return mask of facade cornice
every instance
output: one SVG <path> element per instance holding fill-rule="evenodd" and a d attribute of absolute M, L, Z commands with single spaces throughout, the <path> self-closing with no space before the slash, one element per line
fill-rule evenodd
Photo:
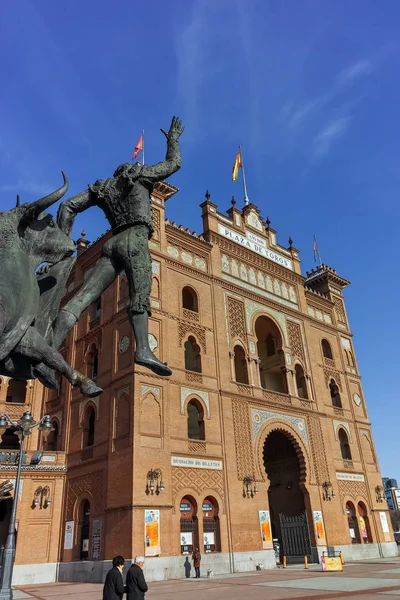
<path fill-rule="evenodd" d="M 42 472 L 54 472 L 63 473 L 67 472 L 67 466 L 58 465 L 60 466 L 54 465 L 21 465 L 21 472 L 24 473 L 34 472 L 35 474 L 39 474 Z M 7 471 L 5 472 L 16 471 L 16 465 L 0 465 L 0 471 Z"/>

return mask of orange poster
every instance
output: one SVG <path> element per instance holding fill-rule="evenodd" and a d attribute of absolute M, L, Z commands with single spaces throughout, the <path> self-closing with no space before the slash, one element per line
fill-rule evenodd
<path fill-rule="evenodd" d="M 317 539 L 325 539 L 325 535 L 323 521 L 322 512 L 320 511 L 314 511 L 313 513 L 314 517 L 314 521 L 316 533 L 317 535 Z"/>
<path fill-rule="evenodd" d="M 159 519 L 159 510 L 145 510 L 145 556 L 156 556 L 160 554 L 160 542 Z"/>
<path fill-rule="evenodd" d="M 269 511 L 259 511 L 259 518 L 263 548 L 264 544 L 272 543 L 271 525 L 270 520 L 270 516 Z"/>

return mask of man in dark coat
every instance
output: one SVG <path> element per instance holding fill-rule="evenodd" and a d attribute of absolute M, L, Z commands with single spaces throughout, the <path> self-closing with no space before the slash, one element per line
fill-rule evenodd
<path fill-rule="evenodd" d="M 144 576 L 142 569 L 144 565 L 144 558 L 141 554 L 135 558 L 134 562 L 129 569 L 127 573 L 125 590 L 127 595 L 127 600 L 143 600 L 148 589 Z"/>
<path fill-rule="evenodd" d="M 124 587 L 122 575 L 123 567 L 125 561 L 123 557 L 119 555 L 113 558 L 113 567 L 107 574 L 103 590 L 103 600 L 122 600 L 124 592 Z"/>

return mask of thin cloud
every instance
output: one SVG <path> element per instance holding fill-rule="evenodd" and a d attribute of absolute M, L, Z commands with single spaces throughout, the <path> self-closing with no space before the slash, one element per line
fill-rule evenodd
<path fill-rule="evenodd" d="M 326 156 L 334 143 L 345 135 L 349 127 L 352 118 L 347 116 L 338 118 L 332 121 L 321 130 L 314 138 L 313 143 L 314 151 L 313 153 L 314 159 L 320 159 Z"/>
<path fill-rule="evenodd" d="M 358 79 L 372 72 L 374 66 L 371 60 L 363 59 L 347 67 L 340 72 L 331 88 L 325 93 L 310 101 L 291 114 L 287 121 L 288 128 L 292 130 L 296 130 L 310 117 L 319 109 L 331 102 L 338 94 L 342 93 L 345 87 L 353 83 Z"/>
<path fill-rule="evenodd" d="M 16 183 L 12 184 L 6 184 L 0 185 L 0 192 L 12 192 L 17 194 L 25 192 L 26 193 L 38 196 L 43 196 L 52 192 L 52 186 L 48 184 L 44 184 L 33 182 L 28 182 L 20 180 Z"/>

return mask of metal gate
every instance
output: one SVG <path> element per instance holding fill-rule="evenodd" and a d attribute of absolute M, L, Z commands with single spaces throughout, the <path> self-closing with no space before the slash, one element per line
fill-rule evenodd
<path fill-rule="evenodd" d="M 282 540 L 281 555 L 287 557 L 287 563 L 303 562 L 305 556 L 307 556 L 310 563 L 312 558 L 311 544 L 308 523 L 306 512 L 305 512 L 298 516 L 286 516 L 281 513 L 279 514 Z"/>

